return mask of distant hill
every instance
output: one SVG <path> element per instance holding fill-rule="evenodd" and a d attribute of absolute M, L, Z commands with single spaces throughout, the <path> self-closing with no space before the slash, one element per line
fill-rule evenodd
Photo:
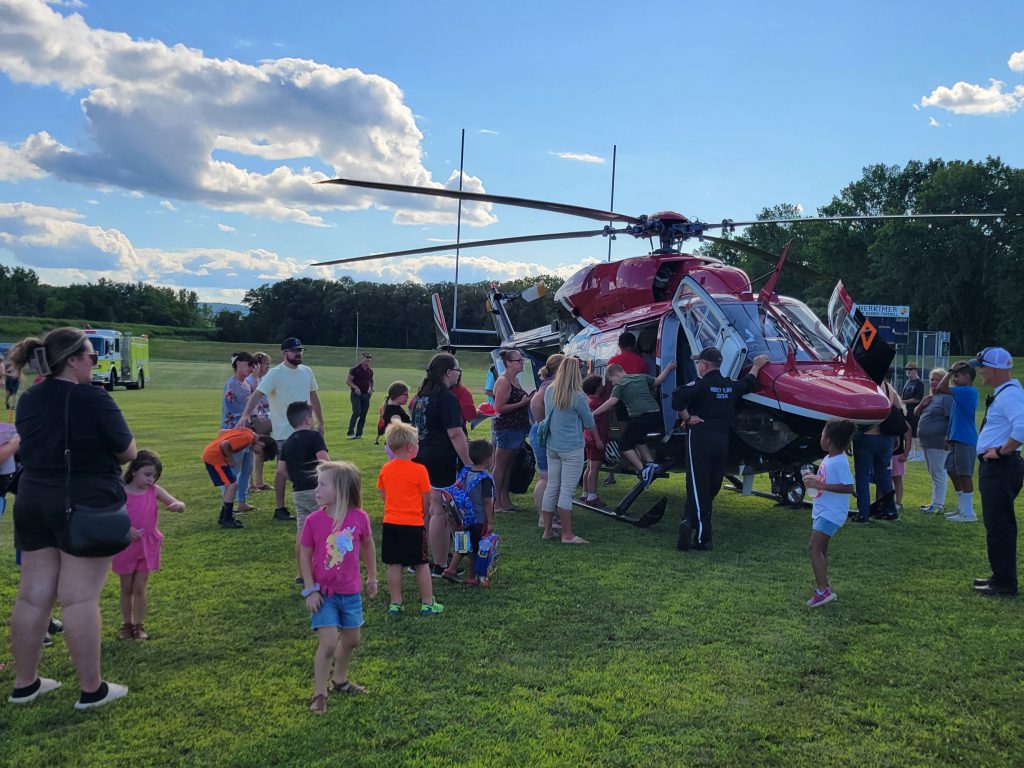
<path fill-rule="evenodd" d="M 249 307 L 242 304 L 234 304 L 215 302 L 203 302 L 202 305 L 208 307 L 211 315 L 215 316 L 222 311 L 239 312 L 244 316 L 249 315 Z"/>

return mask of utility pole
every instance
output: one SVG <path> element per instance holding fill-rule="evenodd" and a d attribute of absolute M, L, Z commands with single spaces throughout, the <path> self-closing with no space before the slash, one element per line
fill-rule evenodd
<path fill-rule="evenodd" d="M 613 159 L 612 166 L 611 189 L 611 194 L 609 211 L 614 211 L 615 176 L 616 172 L 617 149 L 617 145 L 613 145 Z M 610 263 L 611 258 L 612 242 L 614 239 L 614 235 L 608 235 L 608 254 L 607 259 Z"/>
<path fill-rule="evenodd" d="M 355 338 L 356 356 L 357 360 L 359 358 L 360 340 L 359 310 L 358 312 L 358 308 L 355 312 L 356 324 Z"/>
<path fill-rule="evenodd" d="M 459 269 L 461 226 L 462 199 L 460 198 L 458 202 L 457 229 L 455 263 L 455 272 L 454 293 L 451 330 L 454 337 L 454 331 L 458 326 L 457 313 L 458 303 Z M 459 192 L 463 192 L 464 158 L 465 130 L 464 127 L 461 132 L 459 176 Z M 454 338 L 451 340 L 454 344 Z"/>

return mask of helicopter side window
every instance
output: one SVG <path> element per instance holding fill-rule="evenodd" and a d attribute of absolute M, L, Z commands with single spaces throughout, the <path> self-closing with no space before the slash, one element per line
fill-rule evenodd
<path fill-rule="evenodd" d="M 723 302 L 718 303 L 741 336 L 747 348 L 747 363 L 751 362 L 757 355 L 766 354 L 771 362 L 782 362 L 786 360 L 787 348 L 787 341 L 770 316 L 761 317 L 758 302 Z"/>

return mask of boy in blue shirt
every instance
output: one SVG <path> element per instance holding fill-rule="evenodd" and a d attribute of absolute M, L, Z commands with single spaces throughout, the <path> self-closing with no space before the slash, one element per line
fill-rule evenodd
<path fill-rule="evenodd" d="M 949 450 L 946 461 L 946 469 L 957 492 L 958 500 L 958 511 L 946 515 L 946 519 L 953 522 L 977 522 L 973 507 L 973 474 L 977 451 L 976 412 L 979 400 L 979 391 L 973 385 L 975 370 L 966 363 L 960 362 L 953 365 L 935 390 L 936 394 L 949 394 L 953 399 L 947 435 Z"/>

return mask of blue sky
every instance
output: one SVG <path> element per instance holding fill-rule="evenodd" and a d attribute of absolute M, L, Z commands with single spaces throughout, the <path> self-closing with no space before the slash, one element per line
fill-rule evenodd
<path fill-rule="evenodd" d="M 194 289 L 206 301 L 235 301 L 263 282 L 301 275 L 395 281 L 452 279 L 450 254 L 367 263 L 351 268 L 310 268 L 312 261 L 444 243 L 455 239 L 454 204 L 402 196 L 375 196 L 311 182 L 337 175 L 415 184 L 457 185 L 460 129 L 466 129 L 466 189 L 607 208 L 613 144 L 618 146 L 615 210 L 634 215 L 669 209 L 709 221 L 753 218 L 762 207 L 787 202 L 813 214 L 868 164 L 997 156 L 1016 168 L 1024 164 L 1024 3 L 1002 2 L 824 3 L 610 3 L 604 2 L 430 3 L 242 2 L 166 3 L 0 0 L 0 263 L 34 268 L 47 283 L 63 284 L 107 277 Z M 584 261 L 605 258 L 607 243 L 601 239 L 463 251 L 462 279 L 500 279 L 553 271 L 567 276 Z M 592 222 L 525 210 L 465 205 L 464 240 L 594 228 Z M 644 253 L 646 243 L 619 239 L 613 249 L 618 258 Z"/>

